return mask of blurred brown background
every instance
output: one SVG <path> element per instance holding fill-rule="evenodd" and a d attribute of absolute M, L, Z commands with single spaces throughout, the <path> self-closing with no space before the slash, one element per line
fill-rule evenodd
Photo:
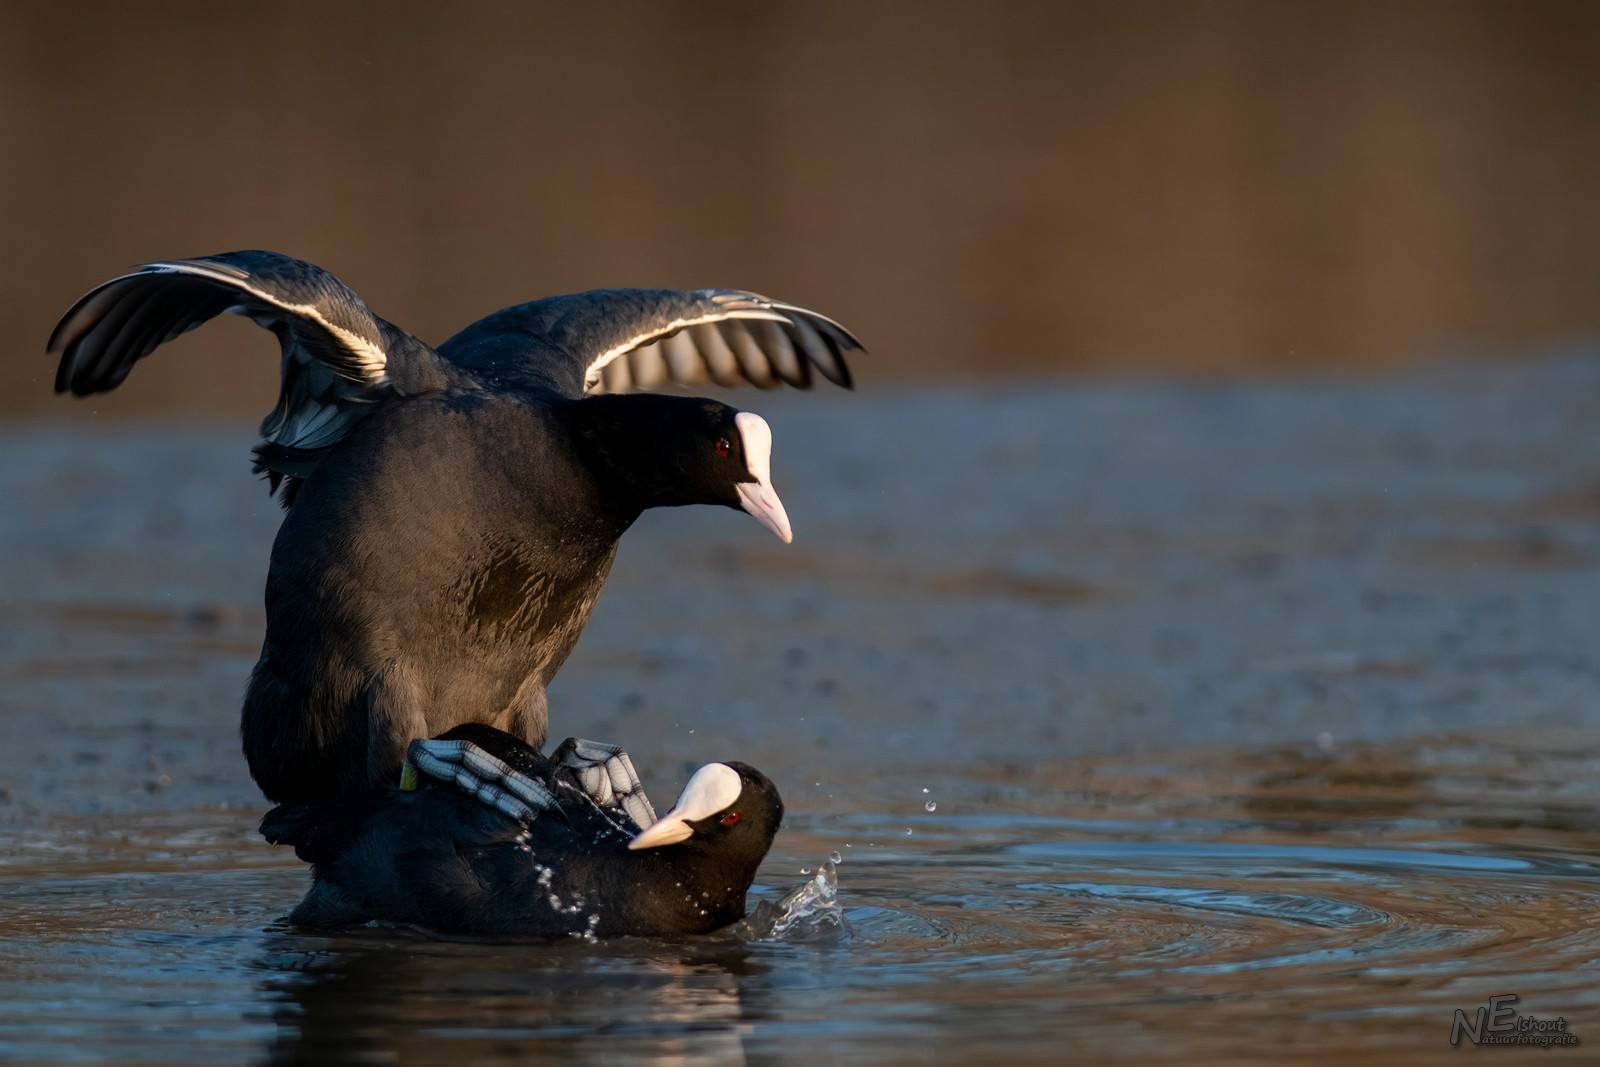
<path fill-rule="evenodd" d="M 317 260 L 350 281 L 379 313 L 436 342 L 481 313 L 534 296 L 600 285 L 741 286 L 810 304 L 851 324 L 872 346 L 861 377 L 1083 369 L 1215 371 L 1391 363 L 1457 351 L 1527 353 L 1600 334 L 1600 3 L 632 3 L 591 6 L 532 4 L 5 4 L 0 11 L 0 203 L 6 204 L 7 255 L 0 262 L 0 409 L 47 414 L 266 409 L 276 385 L 273 341 L 232 319 L 187 338 L 140 369 L 114 399 L 52 401 L 44 341 L 57 316 L 83 289 L 139 260 L 258 245 Z"/>

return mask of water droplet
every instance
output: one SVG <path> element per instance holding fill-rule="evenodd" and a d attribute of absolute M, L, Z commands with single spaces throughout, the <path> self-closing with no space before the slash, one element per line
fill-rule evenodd
<path fill-rule="evenodd" d="M 928 794 L 930 791 L 928 787 L 923 787 L 921 791 L 924 794 Z"/>
<path fill-rule="evenodd" d="M 931 813 L 937 811 L 937 803 L 931 799 L 924 803 L 925 810 Z"/>
<path fill-rule="evenodd" d="M 838 850 L 832 850 L 829 855 L 829 860 L 836 865 L 842 863 L 843 858 L 841 854 Z M 847 848 L 851 846 L 846 845 Z"/>
<path fill-rule="evenodd" d="M 904 832 L 906 836 L 913 836 L 913 829 L 910 827 L 906 827 Z"/>
<path fill-rule="evenodd" d="M 601 917 L 597 914 L 590 914 L 587 920 L 589 927 L 593 928 L 598 925 Z"/>

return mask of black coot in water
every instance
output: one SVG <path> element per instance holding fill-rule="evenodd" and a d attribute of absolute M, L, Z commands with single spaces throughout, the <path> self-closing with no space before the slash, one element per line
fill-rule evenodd
<path fill-rule="evenodd" d="M 409 924 L 444 933 L 542 937 L 692 934 L 714 931 L 744 917 L 746 894 L 782 820 L 783 805 L 771 780 L 739 762 L 709 763 L 694 773 L 672 809 L 656 820 L 625 755 L 611 747 L 572 739 L 548 759 L 515 738 L 487 727 L 468 725 L 412 745 L 402 785 L 351 798 L 281 805 L 263 818 L 262 833 L 271 842 L 291 844 L 314 868 L 314 886 L 289 918 L 300 926 L 330 928 L 376 921 Z"/>
<path fill-rule="evenodd" d="M 274 253 L 250 251 L 150 264 L 91 290 L 67 312 L 48 343 L 61 354 L 56 389 L 82 396 L 112 389 L 154 348 L 228 310 L 273 330 L 283 347 L 279 403 L 263 422 L 255 461 L 289 508 L 272 550 L 266 592 L 267 634 L 244 701 L 242 734 L 251 773 L 269 800 L 290 801 L 354 793 L 394 780 L 407 742 L 467 722 L 493 724 L 541 748 L 547 732 L 546 686 L 574 646 L 607 576 L 620 536 L 646 507 L 715 503 L 744 510 L 789 542 L 790 524 L 770 478 L 771 432 L 762 418 L 709 400 L 655 395 L 607 395 L 664 382 L 810 386 L 816 373 L 848 388 L 844 353 L 860 346 L 844 328 L 817 313 L 738 290 L 602 290 L 535 301 L 490 314 L 434 350 L 371 312 L 354 292 L 320 267 Z"/>

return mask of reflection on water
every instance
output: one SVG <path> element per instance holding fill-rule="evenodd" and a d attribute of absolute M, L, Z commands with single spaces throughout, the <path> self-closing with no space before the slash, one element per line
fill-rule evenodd
<path fill-rule="evenodd" d="M 13 839 L 0 868 L 0 1048 L 24 1060 L 98 1052 L 146 1061 L 509 1059 L 546 1052 L 585 1061 L 668 1056 L 692 1060 L 793 1055 L 814 1042 L 841 1056 L 982 1056 L 1004 1032 L 1009 1056 L 1050 1059 L 1066 1041 L 1084 1057 L 1275 1059 L 1287 1051 L 1414 1048 L 1443 1055 L 1451 1012 L 1514 991 L 1527 1011 L 1568 1017 L 1581 1038 L 1588 1019 L 1600 1041 L 1600 817 L 1595 816 L 1600 744 L 1546 751 L 1498 738 L 1451 737 L 1345 751 L 1247 750 L 1163 759 L 1078 761 L 1051 774 L 1093 786 L 1033 790 L 1025 812 L 989 800 L 989 784 L 951 768 L 934 777 L 943 803 L 929 814 L 909 779 L 888 783 L 919 811 L 796 817 L 780 838 L 756 891 L 769 905 L 791 887 L 814 883 L 799 871 L 833 848 L 846 853 L 837 875 L 849 936 L 795 941 L 732 931 L 698 941 L 531 944 L 433 940 L 417 932 L 375 929 L 336 936 L 301 934 L 279 921 L 306 883 L 293 861 L 256 845 L 249 816 L 221 811 L 124 819 L 114 836 L 80 820 L 33 828 Z"/>
<path fill-rule="evenodd" d="M 655 1056 L 724 1056 L 741 1052 L 740 1035 L 749 1030 L 744 990 L 767 971 L 736 941 L 725 939 L 699 944 L 610 947 L 584 944 L 549 946 L 431 944 L 387 934 L 316 940 L 274 929 L 263 938 L 257 991 L 278 1027 L 271 1051 L 274 1059 L 323 1059 L 332 1055 L 383 1060 L 401 1056 L 481 1058 L 514 1042 L 517 1057 L 548 1052 L 599 1060 L 630 1052 Z"/>

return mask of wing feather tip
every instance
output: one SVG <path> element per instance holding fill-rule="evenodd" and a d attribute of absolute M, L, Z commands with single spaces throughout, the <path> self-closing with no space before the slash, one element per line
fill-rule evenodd
<path fill-rule="evenodd" d="M 45 351 L 47 355 L 54 355 L 64 352 L 67 343 L 63 336 L 74 313 L 70 310 L 54 327 L 46 343 Z"/>
<path fill-rule="evenodd" d="M 822 376 L 835 386 L 848 390 L 853 390 L 854 385 L 852 376 L 847 364 L 841 359 L 835 358 L 829 362 L 813 361 Z"/>

